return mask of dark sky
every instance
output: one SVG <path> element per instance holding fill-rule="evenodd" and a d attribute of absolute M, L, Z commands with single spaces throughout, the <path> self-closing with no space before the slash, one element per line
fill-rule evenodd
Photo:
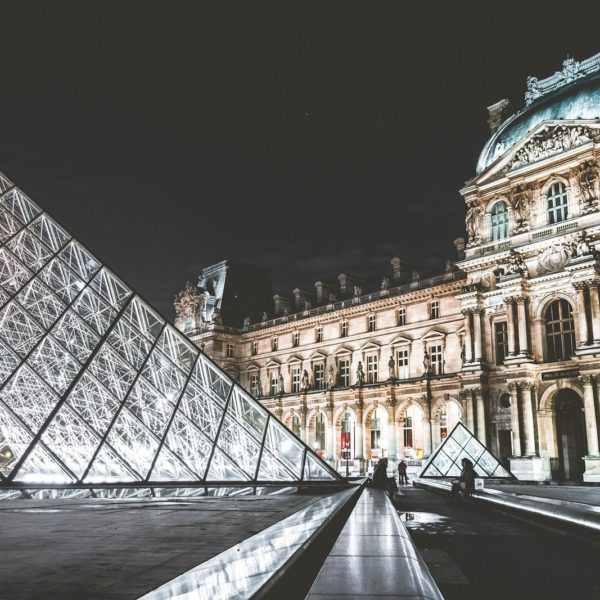
<path fill-rule="evenodd" d="M 210 2 L 3 2 L 0 54 L 2 125 L 0 132 L 0 169 L 169 318 L 172 298 L 200 268 L 231 256 L 273 268 L 274 288 L 283 293 L 344 272 L 362 275 L 377 283 L 389 268 L 389 258 L 400 254 L 434 270 L 455 254 L 451 241 L 464 233 L 464 207 L 458 190 L 474 173 L 477 156 L 488 136 L 486 106 L 506 96 L 520 109 L 528 73 L 544 78 L 559 69 L 567 53 L 580 60 L 600 51 L 600 3 L 564 3 L 560 12 L 549 3 L 435 2 Z"/>

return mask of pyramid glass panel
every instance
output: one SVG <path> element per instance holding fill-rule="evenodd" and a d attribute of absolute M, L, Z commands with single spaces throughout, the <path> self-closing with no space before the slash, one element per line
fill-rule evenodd
<path fill-rule="evenodd" d="M 430 457 L 418 477 L 457 477 L 462 471 L 461 462 L 463 458 L 467 458 L 473 463 L 474 469 L 478 477 L 487 478 L 515 478 L 512 474 L 503 467 L 498 459 L 459 421 L 452 431 Z"/>
<path fill-rule="evenodd" d="M 0 488 L 14 482 L 47 485 L 138 484 L 132 493 L 140 493 L 140 485 L 180 482 L 184 483 L 229 482 L 337 480 L 341 477 L 150 307 L 100 261 L 0 174 L 0 442 L 11 457 L 0 464 Z M 51 498 L 53 491 L 42 489 L 30 493 Z"/>

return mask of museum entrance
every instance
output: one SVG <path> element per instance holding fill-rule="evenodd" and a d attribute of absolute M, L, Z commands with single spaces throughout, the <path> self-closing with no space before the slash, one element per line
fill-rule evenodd
<path fill-rule="evenodd" d="M 587 453 L 586 435 L 582 401 L 576 393 L 568 388 L 559 392 L 556 398 L 556 424 L 559 461 L 559 477 L 569 481 L 582 480 L 585 467 L 582 457 Z"/>

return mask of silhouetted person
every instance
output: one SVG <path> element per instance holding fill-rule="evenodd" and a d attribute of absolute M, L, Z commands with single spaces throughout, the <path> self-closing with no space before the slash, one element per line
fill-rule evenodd
<path fill-rule="evenodd" d="M 404 484 L 408 484 L 409 481 L 407 475 L 407 465 L 403 459 L 398 465 L 399 483 L 400 485 Z"/>
<path fill-rule="evenodd" d="M 460 496 L 467 497 L 472 494 L 475 488 L 475 478 L 476 474 L 474 470 L 473 463 L 468 458 L 464 458 L 461 460 L 462 470 L 459 479 L 452 481 L 451 496 L 451 501 L 460 498 Z"/>
<path fill-rule="evenodd" d="M 396 478 L 387 476 L 388 458 L 382 458 L 377 464 L 374 470 L 372 479 L 374 488 L 386 490 L 393 495 L 397 490 L 395 479 Z"/>

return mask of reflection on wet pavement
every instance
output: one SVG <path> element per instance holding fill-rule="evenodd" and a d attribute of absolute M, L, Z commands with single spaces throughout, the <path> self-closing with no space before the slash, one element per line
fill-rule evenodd
<path fill-rule="evenodd" d="M 433 534 L 446 533 L 456 533 L 456 529 L 447 517 L 435 513 L 427 512 L 402 512 L 398 511 L 400 518 L 405 524 L 408 529 L 422 533 L 429 533 Z"/>

